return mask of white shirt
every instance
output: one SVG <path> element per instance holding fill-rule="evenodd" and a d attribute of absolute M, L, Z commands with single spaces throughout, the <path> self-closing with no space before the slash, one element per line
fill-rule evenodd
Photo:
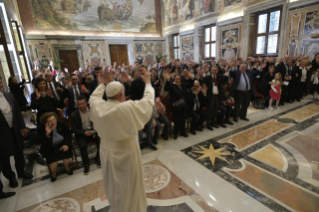
<path fill-rule="evenodd" d="M 82 113 L 79 109 L 80 117 L 81 115 L 82 125 L 82 130 L 91 130 L 92 128 L 91 122 L 90 119 L 90 112 L 88 108 L 87 107 L 87 111 L 86 113 Z"/>
<path fill-rule="evenodd" d="M 75 91 L 76 89 L 79 93 L 80 94 L 78 87 L 78 85 L 74 86 L 72 84 L 72 88 L 74 95 L 74 107 L 77 108 L 78 107 L 77 104 L 77 100 L 76 91 Z"/>
<path fill-rule="evenodd" d="M 0 109 L 6 120 L 10 128 L 13 127 L 13 119 L 12 108 L 10 104 L 5 97 L 1 91 L 0 93 Z"/>
<path fill-rule="evenodd" d="M 56 90 L 56 89 L 53 82 L 49 82 L 51 83 L 48 83 L 48 87 L 51 88 L 50 85 L 52 86 L 52 92 L 53 92 L 55 97 L 59 100 L 60 100 L 60 97 Z"/>
<path fill-rule="evenodd" d="M 212 84 L 213 86 L 212 87 L 212 91 L 213 95 L 218 95 L 219 93 L 218 92 L 218 88 L 214 81 L 213 79 Z M 214 75 L 212 75 L 212 80 L 213 78 L 214 80 Z M 215 77 L 217 81 L 217 77 L 215 75 Z"/>

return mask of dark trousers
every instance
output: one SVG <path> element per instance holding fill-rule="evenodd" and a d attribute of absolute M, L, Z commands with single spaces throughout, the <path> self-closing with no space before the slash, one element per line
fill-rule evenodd
<path fill-rule="evenodd" d="M 25 163 L 23 151 L 20 147 L 17 140 L 15 135 L 16 133 L 13 127 L 9 130 L 11 131 L 11 135 L 14 146 L 14 157 L 16 170 L 18 175 L 20 175 L 24 173 Z M 11 168 L 9 156 L 5 161 L 8 163 L 3 164 L 3 173 L 6 177 L 7 172 L 8 174 L 8 176 L 12 176 L 12 175 L 13 172 Z M 8 172 L 12 172 L 11 174 Z"/>
<path fill-rule="evenodd" d="M 238 116 L 242 118 L 246 118 L 247 112 L 248 107 L 250 103 L 250 96 L 251 92 L 249 91 L 241 91 L 237 90 L 235 91 L 234 100 L 234 119 L 237 119 L 238 117 Z"/>
<path fill-rule="evenodd" d="M 170 122 L 169 121 L 166 116 L 164 116 L 160 115 L 160 117 L 156 119 L 156 125 L 154 133 L 154 138 L 156 141 L 159 137 L 159 134 L 161 127 L 162 122 L 164 125 L 163 129 L 162 134 L 168 135 L 169 133 Z"/>
<path fill-rule="evenodd" d="M 97 135 L 94 136 L 96 137 L 90 136 L 92 137 L 82 136 L 77 136 L 76 139 L 78 145 L 81 153 L 82 160 L 82 164 L 85 166 L 89 165 L 89 160 L 87 148 L 88 148 L 88 143 L 91 141 L 95 141 L 97 148 L 96 159 L 98 159 L 100 158 L 99 153 L 100 141 L 100 137 Z"/>
<path fill-rule="evenodd" d="M 287 89 L 287 94 L 285 100 L 286 102 L 290 102 L 292 99 L 293 85 L 292 81 L 289 81 L 289 83 L 287 87 L 286 85 Z"/>
<path fill-rule="evenodd" d="M 220 113 L 218 115 L 218 123 L 220 124 L 224 124 L 224 122 L 229 120 L 232 110 L 232 106 L 228 104 L 227 105 L 221 104 L 220 103 L 219 108 Z"/>
<path fill-rule="evenodd" d="M 5 157 L 7 158 L 0 158 L 0 176 L 2 171 L 3 173 L 3 174 L 6 178 L 10 180 L 10 179 L 15 178 L 15 173 L 12 171 L 10 163 L 10 157 Z M 3 191 L 3 185 L 1 179 L 0 180 L 0 193 L 4 192 Z"/>
<path fill-rule="evenodd" d="M 174 125 L 174 135 L 179 135 L 179 132 L 182 132 L 180 133 L 185 134 L 186 132 L 185 126 L 186 118 L 186 108 L 184 107 L 179 109 L 175 108 L 174 108 L 173 112 L 172 110 Z"/>
<path fill-rule="evenodd" d="M 201 108 L 196 111 L 193 110 L 189 111 L 189 117 L 192 117 L 191 126 L 191 130 L 193 131 L 198 127 L 203 125 L 203 123 L 205 120 L 207 116 L 207 113 Z"/>
<path fill-rule="evenodd" d="M 301 82 L 299 83 L 298 96 L 299 101 L 303 96 L 304 93 L 306 89 L 306 82 Z"/>
<path fill-rule="evenodd" d="M 292 86 L 292 90 L 291 99 L 292 101 L 296 100 L 300 100 L 299 97 L 299 90 L 300 82 L 298 81 L 294 81 Z"/>
<path fill-rule="evenodd" d="M 153 115 L 151 118 L 145 126 L 146 138 L 146 143 L 151 143 L 152 141 L 152 131 L 153 127 L 152 125 Z M 142 143 L 142 136 L 143 130 L 139 130 L 141 131 L 138 131 L 139 141 L 139 143 Z"/>
<path fill-rule="evenodd" d="M 217 117 L 219 105 L 219 99 L 218 95 L 212 95 L 212 96 L 207 106 L 207 116 L 206 123 L 207 121 L 207 125 L 208 127 L 210 122 L 210 125 L 214 125 Z"/>
<path fill-rule="evenodd" d="M 285 102 L 288 91 L 288 86 L 284 85 L 282 85 L 282 88 L 280 100 L 280 104 L 284 104 L 284 102 Z"/>

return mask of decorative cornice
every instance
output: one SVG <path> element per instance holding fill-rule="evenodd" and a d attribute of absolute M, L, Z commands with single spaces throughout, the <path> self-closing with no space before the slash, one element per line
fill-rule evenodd
<path fill-rule="evenodd" d="M 275 7 L 282 5 L 286 3 L 286 0 L 269 0 L 267 1 L 265 3 L 265 1 L 248 6 L 243 8 L 244 12 L 248 13 L 252 13 L 257 12 Z"/>
<path fill-rule="evenodd" d="M 225 27 L 223 26 L 237 23 L 243 22 L 243 17 L 241 16 L 238 17 L 230 19 L 226 20 L 225 20 L 218 22 L 217 23 L 218 26 L 221 27 Z"/>
<path fill-rule="evenodd" d="M 186 31 L 180 32 L 180 36 L 186 36 L 184 35 L 194 34 L 194 30 L 195 31 L 193 28 L 192 30 L 188 30 Z"/>

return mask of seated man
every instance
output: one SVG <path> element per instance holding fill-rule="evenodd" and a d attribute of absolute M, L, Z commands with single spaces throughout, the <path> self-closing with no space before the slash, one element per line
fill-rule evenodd
<path fill-rule="evenodd" d="M 168 140 L 169 129 L 170 127 L 170 122 L 165 115 L 166 108 L 165 107 L 160 100 L 160 98 L 156 98 L 156 102 L 154 106 L 153 113 L 153 118 L 156 123 L 153 142 L 155 144 L 157 144 L 157 140 L 159 137 L 159 133 L 161 128 L 161 124 L 164 124 L 163 132 L 162 132 L 161 136 L 164 140 Z"/>
<path fill-rule="evenodd" d="M 85 87 L 81 88 L 80 84 L 79 86 L 79 81 L 77 75 L 75 74 L 71 74 L 71 78 L 72 86 L 69 88 L 68 93 L 68 105 L 67 114 L 70 115 L 78 108 L 77 103 L 77 98 L 81 95 L 88 96 L 89 92 Z"/>
<path fill-rule="evenodd" d="M 234 125 L 233 124 L 229 119 L 232 111 L 232 106 L 233 105 L 229 104 L 229 99 L 224 89 L 225 89 L 224 87 L 228 85 L 222 85 L 223 89 L 221 89 L 221 98 L 219 106 L 219 108 L 218 108 L 220 112 L 218 115 L 218 123 L 221 127 L 226 128 L 226 127 L 225 123 L 230 125 Z"/>
<path fill-rule="evenodd" d="M 207 116 L 207 114 L 202 108 L 204 104 L 204 100 L 207 98 L 205 97 L 207 90 L 207 86 L 202 89 L 197 79 L 194 83 L 188 102 L 189 102 L 188 115 L 190 117 L 192 117 L 191 126 L 191 134 L 196 135 L 196 134 L 195 130 L 202 131 L 201 127 Z"/>
<path fill-rule="evenodd" d="M 89 161 L 87 149 L 88 145 L 87 145 L 89 141 L 96 141 L 97 151 L 95 160 L 99 167 L 101 166 L 100 161 L 99 153 L 100 139 L 95 130 L 93 130 L 93 126 L 91 121 L 90 120 L 90 113 L 87 104 L 86 96 L 80 95 L 77 99 L 78 110 L 74 111 L 71 115 L 71 129 L 74 134 L 75 132 L 75 138 L 79 147 L 81 153 L 82 161 L 84 168 L 84 174 L 88 174 L 90 170 L 90 166 Z"/>

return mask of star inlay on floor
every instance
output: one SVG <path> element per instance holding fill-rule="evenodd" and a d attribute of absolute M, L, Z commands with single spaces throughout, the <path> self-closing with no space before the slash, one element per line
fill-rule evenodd
<path fill-rule="evenodd" d="M 202 156 L 197 159 L 198 160 L 208 157 L 209 157 L 211 162 L 214 167 L 215 163 L 215 159 L 218 158 L 228 163 L 230 162 L 223 157 L 221 156 L 229 156 L 233 154 L 224 152 L 223 151 L 227 148 L 225 147 L 217 149 L 216 150 L 212 144 L 210 144 L 209 149 L 206 148 L 202 146 L 198 145 L 203 151 L 194 151 L 192 152 L 204 154 Z"/>

